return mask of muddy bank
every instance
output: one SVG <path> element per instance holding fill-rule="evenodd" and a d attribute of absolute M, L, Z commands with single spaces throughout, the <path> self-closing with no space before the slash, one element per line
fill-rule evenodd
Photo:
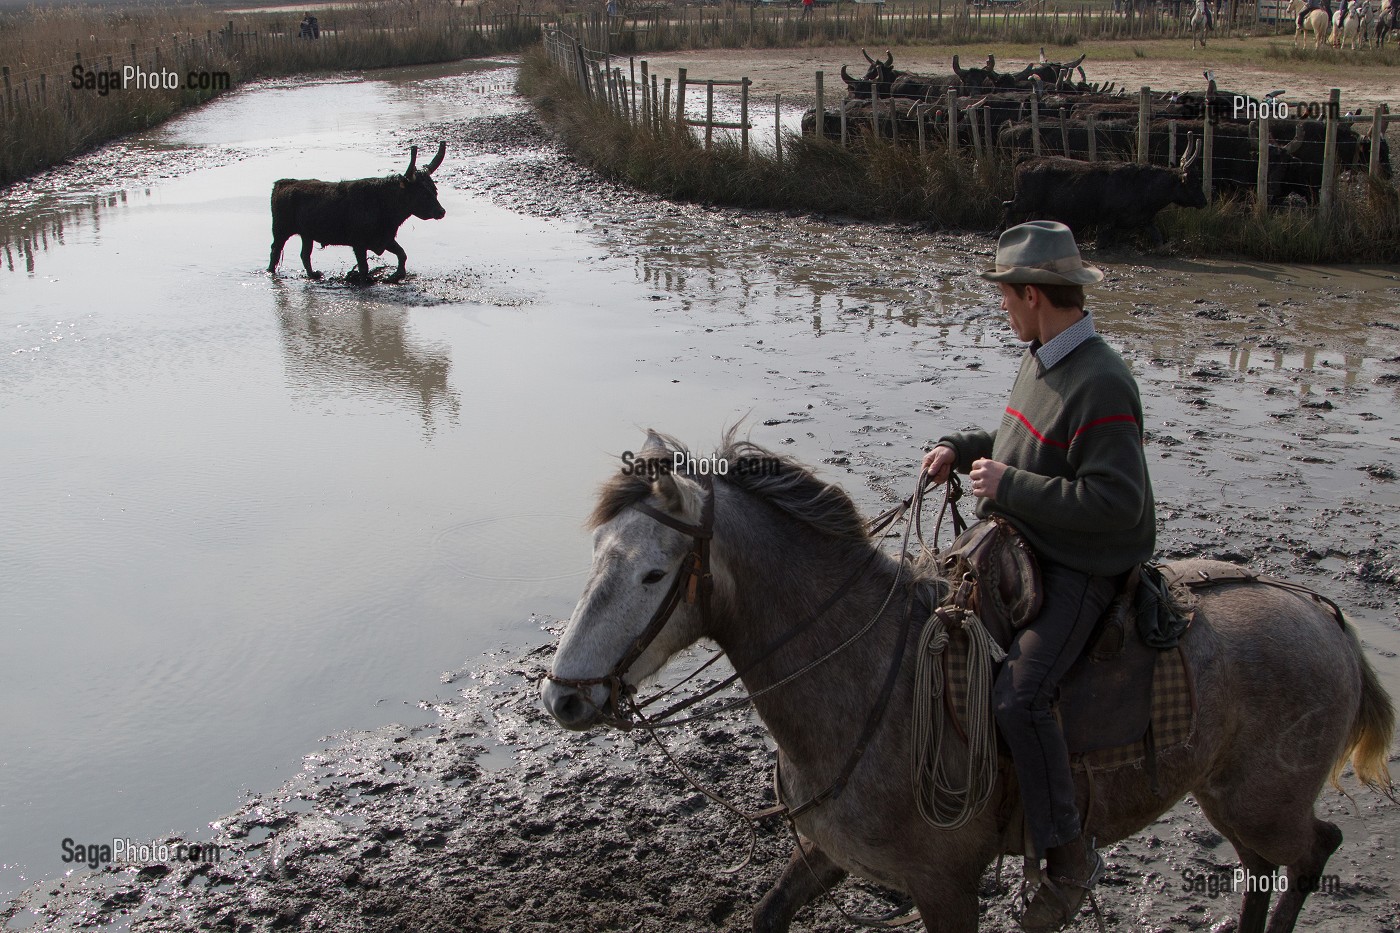
<path fill-rule="evenodd" d="M 73 929 L 116 923 L 135 931 L 273 930 L 394 931 L 657 931 L 747 930 L 751 910 L 785 860 L 789 839 L 778 826 L 759 836 L 754 863 L 730 875 L 749 848 L 743 825 L 688 786 L 649 743 L 616 733 L 580 737 L 564 735 L 539 710 L 533 685 L 549 663 L 550 648 L 519 653 L 502 651 L 478 669 L 443 675 L 460 690 L 458 699 L 438 706 L 436 725 L 349 734 L 307 757 L 299 775 L 214 824 L 223 859 L 213 866 L 161 866 L 98 873 L 25 898 L 10 915 L 10 928 Z M 1191 890 L 1191 878 L 1229 875 L 1234 853 L 1189 800 L 1138 837 L 1105 850 L 1110 867 L 1098 897 L 1109 929 L 1229 930 L 1236 898 Z M 1395 807 L 1365 795 L 1356 809 L 1330 793 L 1321 810 L 1350 829 L 1347 845 L 1331 865 L 1343 887 L 1313 898 L 1304 916 L 1308 930 L 1396 930 L 1400 915 L 1389 853 L 1399 824 Z M 767 804 L 770 752 L 761 728 L 733 713 L 669 741 L 671 751 L 697 778 L 743 807 Z M 1015 866 L 1009 866 L 1000 885 L 990 871 L 981 882 L 984 930 L 1014 930 Z M 899 898 L 849 882 L 834 894 L 844 910 L 871 915 L 900 906 Z M 821 903 L 800 915 L 796 929 L 826 933 L 853 929 L 830 903 Z"/>
<path fill-rule="evenodd" d="M 300 773 L 215 823 L 213 839 L 226 848 L 218 866 L 98 872 L 28 892 L 4 914 L 10 929 L 126 926 L 134 930 L 741 930 L 789 847 L 780 831 L 761 836 L 755 863 L 732 875 L 721 870 L 742 860 L 748 836 L 728 815 L 686 787 L 653 748 L 626 735 L 563 735 L 539 710 L 533 685 L 548 663 L 559 620 L 540 618 L 537 642 L 474 659 L 442 679 L 448 700 L 426 705 L 435 723 L 346 734 L 306 757 Z M 906 490 L 919 448 L 946 427 L 986 422 L 1009 385 L 1020 352 L 977 273 L 995 245 L 989 235 L 933 235 L 920 228 L 852 224 L 842 217 L 744 212 L 668 203 L 598 180 L 553 147 L 516 100 L 505 99 L 495 115 L 403 129 L 396 145 L 439 132 L 454 150 L 492 157 L 470 170 L 445 162 L 439 183 L 578 228 L 597 245 L 590 260 L 650 289 L 634 313 L 669 335 L 666 382 L 716 371 L 752 388 L 756 440 L 821 465 L 870 511 Z M 1162 512 L 1161 553 L 1235 559 L 1318 586 L 1354 612 L 1382 678 L 1395 691 L 1400 567 L 1391 543 L 1400 539 L 1394 444 L 1400 441 L 1400 280 L 1394 267 L 1314 269 L 1257 264 L 1145 263 L 1137 256 L 1094 254 L 1111 278 L 1093 300 L 1103 329 L 1130 358 L 1142 381 L 1152 435 L 1149 455 Z M 1228 872 L 1235 855 L 1188 801 L 1141 835 L 1112 848 L 1101 900 L 1110 929 L 1227 930 L 1237 899 L 1184 890 L 1185 872 Z M 1348 837 L 1330 865 L 1342 887 L 1312 900 L 1303 917 L 1311 930 L 1400 929 L 1400 889 L 1394 877 L 1400 809 L 1366 794 L 1354 803 L 1328 792 L 1319 807 Z M 685 765 L 745 807 L 768 803 L 770 752 L 758 726 L 736 715 L 675 738 Z M 984 930 L 1011 930 L 1012 891 L 997 889 L 990 875 L 983 879 Z M 824 904 L 799 917 L 800 929 L 829 932 L 852 927 Z M 888 901 L 848 884 L 839 895 L 846 906 L 869 914 Z M 590 452 L 576 467 L 601 478 L 612 462 Z"/>

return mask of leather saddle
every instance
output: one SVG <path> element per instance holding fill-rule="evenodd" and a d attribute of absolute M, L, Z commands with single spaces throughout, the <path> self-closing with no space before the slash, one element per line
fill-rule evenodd
<path fill-rule="evenodd" d="M 1185 627 L 1185 620 L 1171 621 L 1172 608 L 1160 575 L 1150 568 L 1134 568 L 1120 592 L 1097 623 L 1083 654 L 1061 682 L 1056 707 L 1070 752 L 1075 754 L 1128 745 L 1144 738 L 1151 722 L 1153 676 L 1159 651 L 1173 645 Z M 939 560 L 951 590 L 943 603 L 974 612 L 997 644 L 1005 651 L 1019 630 L 1038 616 L 1043 597 L 1036 555 L 1016 529 L 998 515 L 963 530 Z M 1162 635 L 1156 617 L 1158 613 L 1168 614 L 1169 637 Z"/>

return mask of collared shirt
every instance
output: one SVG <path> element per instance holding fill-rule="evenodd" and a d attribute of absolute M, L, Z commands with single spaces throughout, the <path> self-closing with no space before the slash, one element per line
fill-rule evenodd
<path fill-rule="evenodd" d="M 1033 344 L 1031 348 L 1042 366 L 1047 370 L 1051 369 L 1085 341 L 1096 335 L 1092 315 L 1086 312 L 1079 320 L 1045 344 Z"/>

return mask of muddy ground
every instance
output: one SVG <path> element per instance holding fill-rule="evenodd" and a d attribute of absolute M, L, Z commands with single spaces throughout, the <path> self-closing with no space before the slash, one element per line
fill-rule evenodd
<path fill-rule="evenodd" d="M 746 831 L 673 774 L 654 747 L 624 734 L 563 735 L 539 709 L 535 688 L 562 623 L 541 617 L 539 643 L 502 649 L 443 676 L 457 697 L 436 707 L 436 725 L 342 734 L 305 759 L 301 773 L 214 824 L 224 857 L 217 865 L 108 870 L 41 885 L 5 910 L 9 928 L 75 929 L 113 925 L 134 930 L 535 931 L 739 930 L 787 855 L 788 841 L 780 831 L 762 834 L 752 864 L 726 874 L 748 851 Z M 1400 583 L 1394 481 L 1400 462 L 1359 459 L 1354 438 L 1373 420 L 1391 426 L 1400 366 L 1396 269 L 1296 270 L 1247 265 L 1213 269 L 1117 256 L 1102 301 L 1128 338 L 1154 412 L 1153 469 L 1181 479 L 1162 501 L 1162 553 L 1235 559 L 1324 587 L 1394 636 Z M 929 435 L 807 366 L 800 350 L 772 338 L 790 327 L 869 332 L 873 341 L 934 304 L 987 331 L 979 357 L 930 360 L 927 371 L 907 372 L 899 359 L 872 366 L 858 377 L 870 386 L 912 385 L 923 400 L 915 413 L 959 418 L 982 397 L 1002 393 L 1017 351 L 988 307 L 974 271 L 986 263 L 995 241 L 984 235 L 932 235 L 914 228 L 852 225 L 840 217 L 787 217 L 664 203 L 600 180 L 555 149 L 521 105 L 494 117 L 442 126 L 452 148 L 497 154 L 494 168 L 467 175 L 444 166 L 440 180 L 532 213 L 595 227 L 609 254 L 631 256 L 658 288 L 656 315 L 683 336 L 678 354 L 752 352 L 770 365 L 772 392 L 790 402 L 794 437 L 826 433 L 836 440 L 824 467 L 870 509 L 900 492 L 909 474 L 908 438 Z M 1110 848 L 1100 900 L 1109 929 L 1224 931 L 1232 927 L 1236 898 L 1183 891 L 1184 872 L 1229 872 L 1235 855 L 1188 799 L 1138 837 Z M 1318 808 L 1348 834 L 1331 865 L 1341 889 L 1312 899 L 1303 917 L 1307 928 L 1330 931 L 1400 930 L 1400 892 L 1395 869 L 1400 809 L 1368 792 L 1351 800 L 1329 791 Z M 703 242 L 717 262 L 738 257 L 778 227 L 791 249 L 770 262 L 851 298 L 837 315 L 795 309 L 787 321 L 748 320 L 740 303 L 697 309 L 686 299 L 685 275 L 704 276 L 705 258 L 671 263 L 672 241 Z M 673 739 L 675 752 L 698 776 L 744 807 L 769 803 L 770 750 L 758 725 L 733 713 Z M 1362 376 L 1324 359 L 1301 386 L 1296 370 L 1238 387 L 1250 367 L 1221 364 L 1222 350 L 1252 332 L 1259 357 L 1291 358 L 1321 338 L 1339 353 L 1366 344 Z M 983 878 L 983 930 L 1011 930 L 1014 892 Z M 853 928 L 828 903 L 802 913 L 798 929 L 834 932 Z M 849 883 L 835 897 L 843 905 L 869 914 L 892 902 Z M 892 264 L 913 236 L 940 257 L 938 269 Z M 1310 490 L 1333 482 L 1347 488 L 1319 507 Z M 1254 492 L 1228 497 L 1222 490 L 1242 470 Z M 1362 307 L 1342 324 L 1329 312 L 1342 299 Z M 1227 405 L 1237 392 L 1255 393 L 1248 412 Z M 1277 426 L 1297 445 L 1297 454 L 1278 452 Z M 1371 648 L 1370 659 L 1393 666 L 1394 651 Z M 797 257 L 820 254 L 828 261 L 805 268 Z M 890 311 L 876 315 L 866 303 L 877 295 Z M 1186 327 L 1166 321 L 1168 310 L 1185 315 Z"/>

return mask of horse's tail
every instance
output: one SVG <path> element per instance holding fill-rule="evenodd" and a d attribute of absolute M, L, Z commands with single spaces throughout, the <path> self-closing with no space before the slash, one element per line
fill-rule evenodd
<path fill-rule="evenodd" d="M 1343 753 L 1334 764 L 1331 776 L 1332 783 L 1340 789 L 1338 779 L 1341 771 L 1348 761 L 1352 762 L 1356 776 L 1364 784 L 1396 800 L 1387 762 L 1391 741 L 1395 726 L 1395 711 L 1391 699 L 1382 686 L 1374 670 L 1364 655 L 1354 629 L 1349 624 L 1344 627 L 1351 647 L 1360 665 L 1362 680 L 1361 697 Z"/>

